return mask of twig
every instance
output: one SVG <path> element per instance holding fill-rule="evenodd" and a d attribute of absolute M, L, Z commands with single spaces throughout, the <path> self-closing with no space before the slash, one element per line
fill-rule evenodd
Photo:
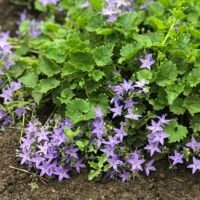
<path fill-rule="evenodd" d="M 9 166 L 9 168 L 17 170 L 21 172 L 22 172 L 33 175 L 39 177 L 39 178 L 43 184 L 44 183 L 46 185 L 47 185 L 45 181 L 49 181 L 50 180 L 42 177 L 41 177 L 38 175 L 34 173 L 27 171 L 28 170 L 18 168 L 13 166 Z"/>

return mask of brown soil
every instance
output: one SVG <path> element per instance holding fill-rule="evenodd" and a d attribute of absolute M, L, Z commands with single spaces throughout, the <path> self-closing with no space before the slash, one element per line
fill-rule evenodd
<path fill-rule="evenodd" d="M 72 179 L 64 181 L 60 184 L 57 180 L 53 180 L 46 182 L 46 186 L 41 180 L 37 180 L 29 174 L 10 168 L 10 166 L 22 169 L 15 156 L 15 151 L 19 144 L 18 139 L 18 135 L 14 132 L 7 132 L 0 135 L 0 200 L 37 200 L 41 199 L 46 200 L 116 200 L 170 200 L 200 200 L 200 174 L 191 175 L 191 172 L 183 169 L 179 170 L 166 170 L 166 165 L 160 166 L 158 172 L 154 173 L 148 178 L 143 176 L 139 177 L 134 181 L 126 183 L 122 183 L 118 181 L 98 182 L 89 182 L 85 173 L 78 176 L 73 176 Z M 38 188 L 33 189 L 33 186 L 38 186 Z"/>
<path fill-rule="evenodd" d="M 9 0 L 0 0 L 0 32 L 3 31 L 8 31 L 8 30 L 13 34 L 14 34 L 17 26 L 16 21 L 17 20 L 19 19 L 19 8 L 15 8 L 17 7 L 9 3 Z"/>

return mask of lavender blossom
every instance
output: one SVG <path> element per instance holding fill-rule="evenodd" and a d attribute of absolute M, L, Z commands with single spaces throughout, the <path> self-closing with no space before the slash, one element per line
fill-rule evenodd
<path fill-rule="evenodd" d="M 145 57 L 145 59 L 140 59 L 140 60 L 142 63 L 143 64 L 139 67 L 142 68 L 146 68 L 150 70 L 151 70 L 151 66 L 156 62 L 152 59 L 152 54 L 146 54 Z"/>
<path fill-rule="evenodd" d="M 146 161 L 143 159 L 141 159 L 139 155 L 135 153 L 136 154 L 134 154 L 127 159 L 127 162 L 131 164 L 131 170 L 132 172 L 139 171 L 143 171 L 142 164 Z"/>
<path fill-rule="evenodd" d="M 191 141 L 190 142 L 186 144 L 186 146 L 191 148 L 193 151 L 194 152 L 200 149 L 200 143 L 196 141 L 198 140 L 194 139 L 196 138 L 192 136 Z"/>
<path fill-rule="evenodd" d="M 116 116 L 121 116 L 122 112 L 123 105 L 120 106 L 116 101 L 115 103 L 115 107 L 110 109 L 112 113 L 113 112 L 114 113 L 113 116 L 114 119 Z"/>
<path fill-rule="evenodd" d="M 193 164 L 188 165 L 187 168 L 191 168 L 192 170 L 193 175 L 197 170 L 200 170 L 200 160 L 196 159 L 193 155 L 192 160 L 193 158 Z"/>
<path fill-rule="evenodd" d="M 145 164 L 145 172 L 148 177 L 150 173 L 150 171 L 156 171 L 156 169 L 153 165 L 153 162 L 155 161 L 151 160 Z"/>
<path fill-rule="evenodd" d="M 179 163 L 182 164 L 183 162 L 183 160 L 184 154 L 181 154 L 177 152 L 177 150 L 174 151 L 174 156 L 169 156 L 170 159 L 173 160 L 173 165 L 175 165 Z"/>
<path fill-rule="evenodd" d="M 37 36 L 41 35 L 41 29 L 40 31 L 41 22 L 34 20 L 32 20 L 29 27 L 29 33 L 31 37 L 39 37 Z"/>

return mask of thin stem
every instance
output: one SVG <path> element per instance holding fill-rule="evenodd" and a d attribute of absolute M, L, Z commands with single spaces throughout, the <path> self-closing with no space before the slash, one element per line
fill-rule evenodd
<path fill-rule="evenodd" d="M 53 111 L 48 118 L 45 123 L 44 126 L 48 123 L 51 118 L 56 111 L 57 107 L 55 107 Z"/>
<path fill-rule="evenodd" d="M 25 123 L 25 114 L 23 114 L 22 125 L 20 136 L 20 145 L 21 143 L 21 139 L 23 135 Z"/>
<path fill-rule="evenodd" d="M 176 20 L 174 20 L 171 26 L 170 27 L 170 28 L 162 43 L 162 46 L 164 46 L 164 45 L 168 39 L 172 30 L 174 27 L 176 23 Z"/>
<path fill-rule="evenodd" d="M 38 175 L 34 173 L 28 171 L 24 169 L 18 168 L 13 166 L 9 166 L 9 168 L 17 170 L 21 172 L 22 172 L 32 175 L 39 177 L 41 181 L 45 184 L 47 184 L 43 181 L 48 181 L 50 180 L 42 177 L 41 177 Z"/>

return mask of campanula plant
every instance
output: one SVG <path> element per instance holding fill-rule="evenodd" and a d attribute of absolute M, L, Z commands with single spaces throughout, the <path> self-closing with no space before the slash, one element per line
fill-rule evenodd
<path fill-rule="evenodd" d="M 200 170 L 199 152 L 200 148 L 199 137 L 200 107 L 198 101 L 200 97 L 199 91 L 200 83 L 200 52 L 199 47 L 200 41 L 199 18 L 200 1 L 196 0 L 187 1 L 155 0 L 98 0 L 37 0 L 33 2 L 36 9 L 42 13 L 42 18 L 33 19 L 25 10 L 21 13 L 18 21 L 19 29 L 16 37 L 9 37 L 9 33 L 0 33 L 0 102 L 0 123 L 4 126 L 10 124 L 21 124 L 22 130 L 20 139 L 21 144 L 17 155 L 26 166 L 39 172 L 41 176 L 45 175 L 58 177 L 60 181 L 70 176 L 70 172 L 75 171 L 79 173 L 81 168 L 87 168 L 90 180 L 99 177 L 118 178 L 125 182 L 143 172 L 148 176 L 151 172 L 156 170 L 155 163 L 168 155 L 169 165 L 174 168 L 186 162 L 188 168 L 194 173 Z"/>

